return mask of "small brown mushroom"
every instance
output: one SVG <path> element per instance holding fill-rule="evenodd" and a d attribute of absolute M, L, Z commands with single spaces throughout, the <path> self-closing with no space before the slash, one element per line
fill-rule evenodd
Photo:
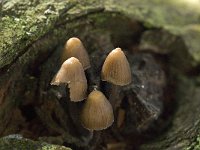
<path fill-rule="evenodd" d="M 85 70 L 91 67 L 88 54 L 85 48 L 80 40 L 81 39 L 79 39 L 75 37 L 72 38 L 70 38 L 66 43 L 64 47 L 64 48 L 61 58 L 61 62 L 63 62 L 67 59 L 71 57 L 75 57 L 75 58 L 79 59 L 79 60 L 83 66 L 84 70 Z"/>
<path fill-rule="evenodd" d="M 51 82 L 51 85 L 58 85 L 63 84 L 67 85 L 68 83 L 68 87 L 70 88 L 70 97 L 71 101 L 76 101 L 74 102 L 80 101 L 86 98 L 87 86 L 87 82 L 86 78 L 82 65 L 77 58 L 73 57 L 67 59 L 62 65 L 60 69 Z"/>
<path fill-rule="evenodd" d="M 119 104 L 121 103 L 120 94 L 120 90 L 119 92 L 120 87 L 118 86 L 123 86 L 131 83 L 132 79 L 131 70 L 127 59 L 124 53 L 121 49 L 122 48 L 117 48 L 113 50 L 107 56 L 102 68 L 101 75 L 102 80 L 105 81 L 112 83 L 110 93 L 109 100 L 115 110 L 117 109 L 118 105 Z"/>
<path fill-rule="evenodd" d="M 60 69 L 53 79 L 51 83 L 51 85 L 70 84 L 68 83 L 75 82 L 81 82 L 86 81 L 86 79 L 84 71 L 82 65 L 78 59 L 74 57 L 70 57 L 72 58 L 67 59 L 62 65 Z"/>
<path fill-rule="evenodd" d="M 97 90 L 93 90 L 89 95 L 83 107 L 83 110 L 81 116 L 81 120 L 82 124 L 86 129 L 91 130 L 100 130 L 105 129 L 112 125 L 112 124 L 114 120 L 113 110 L 111 105 L 110 103 L 104 95 L 103 93 Z"/>
<path fill-rule="evenodd" d="M 103 65 L 101 75 L 102 80 L 105 81 L 112 83 L 116 85 L 118 85 L 123 86 L 128 84 L 131 83 L 132 80 L 131 71 L 128 61 L 125 55 L 121 49 L 122 48 L 117 48 L 113 50 L 112 50 L 107 57 Z"/>

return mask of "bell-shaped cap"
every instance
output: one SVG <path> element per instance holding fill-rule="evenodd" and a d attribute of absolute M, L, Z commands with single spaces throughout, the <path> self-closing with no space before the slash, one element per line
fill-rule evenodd
<path fill-rule="evenodd" d="M 126 57 L 124 53 L 121 49 L 122 48 L 117 48 L 113 50 L 112 50 L 106 58 L 106 59 L 103 65 L 101 75 L 102 80 L 105 81 L 112 83 L 116 85 L 118 85 L 123 86 L 128 84 L 131 83 L 132 79 L 131 71 L 130 66 Z"/>
<path fill-rule="evenodd" d="M 81 63 L 84 69 L 85 70 L 89 68 L 90 68 L 91 65 L 90 64 L 89 57 L 87 52 L 85 48 L 80 40 L 81 39 L 75 38 L 77 37 L 73 37 L 69 39 L 66 43 L 64 47 L 64 49 L 61 57 L 61 61 L 63 62 L 67 59 L 71 57 L 75 57 L 75 58 L 79 59 L 79 60 Z"/>
<path fill-rule="evenodd" d="M 104 95 L 103 93 L 97 90 L 93 90 L 89 95 L 83 107 L 83 110 L 81 116 L 81 120 L 82 124 L 86 129 L 91 130 L 100 130 L 105 129 L 112 125 L 112 124 L 114 120 L 113 109 L 110 103 Z"/>
<path fill-rule="evenodd" d="M 62 65 L 60 69 L 55 76 L 51 82 L 51 85 L 70 84 L 68 83 L 75 82 L 86 82 L 86 78 L 82 65 L 78 59 L 74 57 L 70 57 L 72 58 L 67 59 Z"/>
<path fill-rule="evenodd" d="M 74 57 L 70 57 L 72 58 L 67 59 L 62 65 L 60 69 L 51 82 L 51 85 L 58 85 L 63 84 L 67 85 L 67 83 L 70 90 L 70 100 L 75 102 L 80 101 L 86 98 L 87 86 L 87 82 L 86 78 L 82 65 L 77 58 Z"/>

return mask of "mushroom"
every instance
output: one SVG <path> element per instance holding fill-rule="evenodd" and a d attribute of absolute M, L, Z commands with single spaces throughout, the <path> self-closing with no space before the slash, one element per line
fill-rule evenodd
<path fill-rule="evenodd" d="M 75 57 L 75 58 L 79 59 L 79 60 L 83 66 L 84 70 L 85 70 L 91 67 L 88 54 L 80 39 L 76 38 L 77 37 L 73 37 L 68 40 L 67 41 L 64 47 L 64 48 L 61 58 L 61 62 L 63 62 L 67 59 L 71 57 Z"/>
<path fill-rule="evenodd" d="M 122 48 L 117 48 L 113 50 L 112 50 L 107 57 L 103 65 L 101 75 L 102 80 L 105 81 L 112 83 L 116 85 L 118 85 L 123 86 L 128 84 L 131 83 L 132 80 L 131 71 L 128 61 L 125 55 L 121 49 Z"/>
<path fill-rule="evenodd" d="M 81 116 L 81 120 L 82 124 L 86 129 L 91 130 L 100 130 L 105 129 L 112 125 L 112 124 L 114 120 L 113 110 L 111 105 L 110 103 L 104 95 L 103 93 L 97 90 L 93 90 L 89 95 L 83 107 L 82 113 Z"/>
<path fill-rule="evenodd" d="M 109 53 L 104 62 L 101 73 L 101 77 L 103 81 L 106 81 L 112 83 L 111 88 L 109 99 L 109 100 L 114 108 L 114 109 L 117 107 L 116 104 L 120 104 L 121 100 L 117 102 L 115 98 L 119 98 L 119 87 L 117 86 L 123 86 L 131 83 L 132 79 L 131 71 L 130 66 L 126 57 L 124 53 L 121 49 L 122 48 L 116 48 Z"/>
<path fill-rule="evenodd" d="M 62 65 L 60 69 L 55 76 L 51 82 L 51 85 L 60 85 L 62 84 L 67 85 L 67 83 L 70 90 L 70 100 L 76 102 L 84 100 L 86 98 L 87 86 L 87 82 L 86 78 L 82 65 L 78 59 L 74 57 L 70 57 L 72 58 L 67 59 Z"/>

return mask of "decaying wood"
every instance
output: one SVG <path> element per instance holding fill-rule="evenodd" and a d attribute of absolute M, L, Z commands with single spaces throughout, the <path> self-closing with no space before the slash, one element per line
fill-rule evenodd
<path fill-rule="evenodd" d="M 136 0 L 120 1 L 115 0 L 103 1 L 58 1 L 54 0 L 30 1 L 11 1 L 2 1 L 0 28 L 0 135 L 20 134 L 28 138 L 71 147 L 75 149 L 104 149 L 108 147 L 122 147 L 126 149 L 138 148 L 143 149 L 194 149 L 199 147 L 199 129 L 200 123 L 199 96 L 199 78 L 200 48 L 199 44 L 200 32 L 199 20 L 200 14 L 198 4 L 187 2 L 172 2 L 150 1 L 145 0 L 141 2 Z M 125 51 L 131 66 L 133 78 L 132 84 L 124 87 L 117 93 L 111 93 L 118 103 L 114 114 L 121 108 L 125 110 L 124 120 L 118 129 L 116 121 L 111 128 L 101 132 L 90 132 L 82 127 L 79 118 L 83 103 L 70 103 L 68 92 L 65 88 L 52 86 L 49 83 L 60 66 L 59 59 L 65 41 L 73 36 L 77 36 L 82 40 L 89 53 L 93 68 L 86 73 L 90 87 L 89 92 L 96 86 L 109 97 L 111 89 L 110 84 L 100 81 L 100 73 L 102 64 L 107 54 L 115 47 L 122 47 Z"/>

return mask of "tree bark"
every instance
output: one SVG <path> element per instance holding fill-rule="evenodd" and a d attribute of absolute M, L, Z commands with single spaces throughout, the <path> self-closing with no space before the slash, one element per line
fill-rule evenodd
<path fill-rule="evenodd" d="M 73 148 L 74 146 L 88 148 L 92 149 L 93 143 L 98 143 L 98 139 L 103 133 L 93 134 L 82 127 L 79 118 L 81 105 L 67 102 L 65 98 L 60 97 L 65 89 L 50 86 L 49 83 L 60 66 L 59 59 L 64 44 L 66 40 L 73 36 L 79 37 L 83 42 L 92 59 L 100 55 L 100 63 L 95 64 L 95 59 L 93 59 L 93 66 L 100 66 L 109 51 L 113 48 L 119 46 L 134 52 L 135 56 L 127 58 L 130 60 L 139 58 L 140 53 L 142 58 L 149 57 L 144 53 L 149 53 L 154 56 L 150 61 L 155 59 L 152 64 L 161 60 L 165 66 L 166 81 L 172 84 L 169 91 L 165 91 L 169 96 L 168 101 L 164 101 L 164 107 L 174 107 L 172 108 L 164 108 L 164 110 L 170 110 L 169 116 L 166 122 L 162 121 L 163 127 L 159 134 L 150 138 L 145 138 L 144 142 L 138 142 L 141 144 L 140 149 L 150 149 L 154 150 L 167 149 L 198 149 L 200 146 L 199 140 L 200 120 L 200 103 L 199 99 L 200 95 L 200 86 L 199 81 L 200 73 L 199 69 L 200 59 L 200 48 L 199 44 L 200 34 L 200 15 L 198 2 L 184 2 L 172 1 L 166 2 L 154 0 L 150 1 L 129 0 L 125 1 L 110 0 L 92 1 L 94 0 L 72 1 L 58 1 L 54 0 L 30 1 L 18 1 L 13 0 L 1 2 L 0 43 L 0 136 L 6 136 L 12 134 L 20 134 L 30 139 L 45 141 L 56 144 L 62 144 Z M 153 80 L 157 88 L 164 89 L 163 85 Z M 137 96 L 144 93 L 137 93 L 137 90 L 132 90 Z M 157 111 L 154 120 L 158 117 L 161 111 Z M 133 67 L 138 61 L 130 62 Z M 154 78 L 147 73 L 150 80 Z M 140 104 L 146 106 L 146 102 Z M 157 80 L 164 82 L 161 78 Z M 78 129 L 75 131 L 71 129 Z"/>

